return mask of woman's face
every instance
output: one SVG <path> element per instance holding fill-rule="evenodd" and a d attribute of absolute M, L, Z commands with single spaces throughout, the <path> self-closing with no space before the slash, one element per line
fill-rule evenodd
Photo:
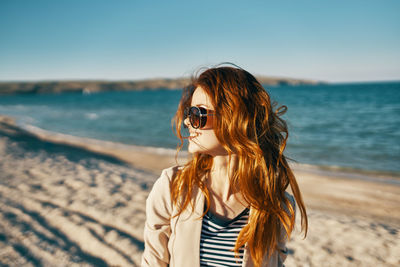
<path fill-rule="evenodd" d="M 208 154 L 212 156 L 223 155 L 227 155 L 227 153 L 218 140 L 214 132 L 213 125 L 213 120 L 216 119 L 214 114 L 214 116 L 207 116 L 207 121 L 205 126 L 199 129 L 195 129 L 190 125 L 189 118 L 185 118 L 184 123 L 188 128 L 190 133 L 188 149 L 189 153 L 201 153 Z M 214 107 L 205 91 L 201 87 L 197 87 L 194 92 L 192 96 L 191 102 L 191 106 L 202 107 L 214 113 Z"/>

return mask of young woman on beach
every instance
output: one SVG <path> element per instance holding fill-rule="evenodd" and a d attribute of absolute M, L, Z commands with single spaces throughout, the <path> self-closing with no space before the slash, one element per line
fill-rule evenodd
<path fill-rule="evenodd" d="M 192 155 L 191 159 L 183 166 L 172 167 L 163 171 L 160 178 L 156 181 L 146 203 L 146 222 L 144 232 L 145 248 L 142 259 L 142 266 L 175 266 L 179 267 L 216 266 L 282 266 L 288 252 L 285 245 L 295 225 L 295 201 L 299 208 L 302 220 L 302 229 L 307 233 L 307 217 L 305 207 L 294 175 L 283 153 L 287 142 L 288 132 L 286 124 L 281 115 L 286 111 L 286 107 L 274 109 L 268 94 L 257 80 L 248 72 L 236 66 L 220 66 L 203 71 L 184 91 L 178 109 L 174 118 L 176 133 L 181 142 L 178 151 L 183 147 L 183 139 L 188 138 L 188 150 Z M 188 128 L 190 136 L 185 138 L 181 132 L 183 126 Z M 289 184 L 294 197 L 286 192 Z"/>

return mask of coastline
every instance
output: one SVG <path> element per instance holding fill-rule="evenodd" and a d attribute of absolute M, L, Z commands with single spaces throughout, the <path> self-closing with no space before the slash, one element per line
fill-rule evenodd
<path fill-rule="evenodd" d="M 72 135 L 48 131 L 32 125 L 26 125 L 22 126 L 18 125 L 15 119 L 9 116 L 0 114 L 0 122 L 4 125 L 1 127 L 11 127 L 18 131 L 26 133 L 24 134 L 32 135 L 44 141 L 77 147 L 93 152 L 110 156 L 118 159 L 134 166 L 139 162 L 142 169 L 158 174 L 164 169 L 174 165 L 184 164 L 188 156 L 187 151 L 180 151 L 177 160 L 175 159 L 176 153 L 176 149 L 133 145 L 91 138 L 74 136 Z M 400 174 L 388 172 L 371 171 L 329 166 L 320 166 L 293 162 L 289 162 L 294 170 L 322 176 L 350 179 L 370 181 L 380 183 L 386 183 L 400 186 Z M 155 160 L 146 161 L 155 157 L 157 164 L 152 163 Z"/>
<path fill-rule="evenodd" d="M 142 90 L 157 90 L 161 89 L 172 90 L 178 90 L 183 88 L 191 82 L 189 77 L 183 77 L 181 78 L 158 78 L 141 80 L 125 81 L 90 80 L 75 80 L 53 81 L 0 81 L 0 95 L 21 94 L 41 94 L 46 93 L 57 94 L 71 92 L 76 92 L 86 94 L 108 91 L 119 91 Z M 261 84 L 274 86 L 279 85 L 310 85 L 325 84 L 326 82 L 313 80 L 289 78 L 287 77 L 275 77 L 257 76 L 257 78 Z"/>
<path fill-rule="evenodd" d="M 20 129 L 11 118 L 0 115 L 0 198 L 2 204 L 0 208 L 0 264 L 18 265 L 38 262 L 42 264 L 91 265 L 106 265 L 139 266 L 141 252 L 143 248 L 143 227 L 145 216 L 144 206 L 147 195 L 162 169 L 176 164 L 173 151 L 168 150 L 147 148 L 52 133 L 38 129 Z M 367 179 L 342 172 L 332 172 L 295 164 L 293 168 L 306 204 L 310 226 L 308 237 L 304 241 L 296 229 L 288 245 L 290 254 L 286 266 L 350 266 L 354 265 L 371 266 L 394 266 L 400 263 L 400 232 L 400 185 L 386 182 L 390 177 Z M 186 154 L 177 161 L 184 162 Z"/>

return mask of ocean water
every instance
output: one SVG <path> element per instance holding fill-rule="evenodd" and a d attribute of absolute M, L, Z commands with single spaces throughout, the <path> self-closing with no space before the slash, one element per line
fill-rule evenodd
<path fill-rule="evenodd" d="M 286 155 L 296 162 L 329 168 L 382 173 L 389 173 L 400 175 L 400 82 L 388 82 L 386 83 L 334 84 L 311 86 L 264 86 L 275 102 L 288 107 L 288 111 L 284 117 L 289 125 L 289 140 Z M 154 147 L 175 148 L 178 142 L 172 132 L 171 120 L 176 110 L 181 94 L 180 90 L 160 90 L 156 91 L 105 92 L 86 95 L 77 93 L 34 95 L 22 95 L 0 96 L 0 114 L 16 117 L 19 125 L 23 127 L 31 125 L 50 131 L 123 143 Z"/>

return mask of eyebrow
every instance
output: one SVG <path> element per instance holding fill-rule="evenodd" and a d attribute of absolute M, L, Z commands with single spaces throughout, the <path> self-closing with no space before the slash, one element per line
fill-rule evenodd
<path fill-rule="evenodd" d="M 206 110 L 213 111 L 214 113 L 215 109 L 208 106 L 204 104 L 199 104 L 194 106 L 205 108 Z"/>
<path fill-rule="evenodd" d="M 210 107 L 208 105 L 204 104 L 197 104 L 193 106 L 208 108 L 206 109 L 210 109 Z"/>

